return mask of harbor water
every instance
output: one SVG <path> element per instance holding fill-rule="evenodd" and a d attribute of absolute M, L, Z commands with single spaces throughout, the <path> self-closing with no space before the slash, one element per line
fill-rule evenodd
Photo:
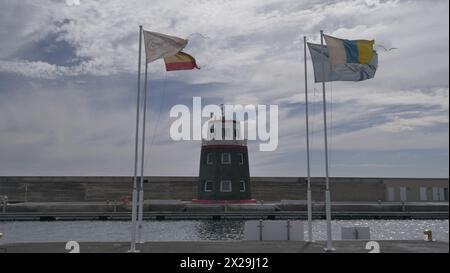
<path fill-rule="evenodd" d="M 77 221 L 29 222 L 19 221 L 21 222 L 0 222 L 0 231 L 4 236 L 0 240 L 0 244 L 23 242 L 63 242 L 72 240 L 79 241 L 130 241 L 130 235 L 131 223 L 124 221 Z M 142 237 L 146 241 L 187 241 L 210 240 L 241 240 L 244 236 L 243 232 L 245 221 L 239 220 L 193 220 L 189 221 L 144 221 Z M 424 236 L 423 232 L 426 228 L 432 230 L 434 239 L 449 242 L 449 220 L 334 220 L 332 224 L 333 240 L 341 240 L 341 227 L 357 226 L 362 227 L 370 227 L 371 240 L 422 240 Z M 326 228 L 325 221 L 317 220 L 313 222 L 314 240 L 326 240 Z M 307 222 L 304 221 L 305 237 L 307 239 Z"/>

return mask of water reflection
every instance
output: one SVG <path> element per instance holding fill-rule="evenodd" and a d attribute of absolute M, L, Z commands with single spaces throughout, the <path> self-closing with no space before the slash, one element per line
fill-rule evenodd
<path fill-rule="evenodd" d="M 209 221 L 198 221 L 195 231 L 197 236 L 198 240 L 241 240 L 243 237 L 244 221 L 227 220 L 223 220 L 217 221 L 211 220 Z"/>
<path fill-rule="evenodd" d="M 65 221 L 63 222 L 0 222 L 0 231 L 5 235 L 0 243 L 27 242 L 62 242 L 71 240 L 82 241 L 130 241 L 131 222 L 118 221 Z M 245 221 L 239 220 L 199 220 L 197 221 L 144 221 L 142 237 L 144 241 L 184 241 L 207 240 L 242 240 Z M 370 226 L 371 239 L 376 240 L 423 240 L 423 229 L 431 229 L 436 240 L 449 242 L 449 220 L 344 220 L 332 221 L 332 235 L 334 240 L 341 240 L 341 227 L 356 226 Z M 325 221 L 313 221 L 314 240 L 326 240 L 326 226 Z M 306 221 L 305 223 L 305 234 L 306 232 Z"/>

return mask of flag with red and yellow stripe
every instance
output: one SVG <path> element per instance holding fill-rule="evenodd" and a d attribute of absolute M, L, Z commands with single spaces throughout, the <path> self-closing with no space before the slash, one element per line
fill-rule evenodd
<path fill-rule="evenodd" d="M 164 60 L 166 68 L 166 71 L 185 70 L 190 70 L 195 68 L 199 69 L 199 68 L 196 63 L 196 60 L 190 55 L 181 51 L 176 54 L 168 57 L 165 57 Z"/>

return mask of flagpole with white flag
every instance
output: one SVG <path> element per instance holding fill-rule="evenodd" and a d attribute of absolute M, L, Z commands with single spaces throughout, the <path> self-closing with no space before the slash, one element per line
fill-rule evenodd
<path fill-rule="evenodd" d="M 323 107 L 324 129 L 324 134 L 325 156 L 325 182 L 326 186 L 325 195 L 326 224 L 327 228 L 327 245 L 324 251 L 330 252 L 334 250 L 332 246 L 331 220 L 331 203 L 329 181 L 328 151 L 327 130 L 326 100 L 325 85 L 325 66 L 323 58 L 321 63 L 322 69 L 322 75 L 323 75 L 322 79 L 323 99 Z M 322 54 L 325 55 L 324 51 L 323 36 L 323 30 L 320 31 L 321 38 L 321 42 Z"/>
<path fill-rule="evenodd" d="M 142 236 L 141 238 L 142 230 L 143 211 L 144 195 L 144 189 L 143 191 L 144 183 L 144 172 L 145 144 L 146 122 L 147 95 L 147 82 L 148 68 L 148 64 L 146 61 L 145 66 L 144 86 L 143 107 L 143 115 L 142 136 L 142 140 L 141 163 L 141 172 L 139 192 L 139 197 L 138 220 L 137 243 L 143 243 Z"/>
<path fill-rule="evenodd" d="M 140 98 L 140 92 L 141 60 L 141 55 L 142 33 L 142 24 L 139 27 L 139 48 L 138 69 L 138 73 L 137 96 L 136 120 L 135 148 L 134 165 L 133 187 L 132 196 L 132 219 L 131 240 L 131 244 L 129 252 L 139 252 L 136 249 L 136 227 L 137 193 L 137 177 L 138 155 L 139 120 Z"/>
<path fill-rule="evenodd" d="M 129 252 L 138 252 L 136 249 L 136 235 L 138 243 L 143 243 L 142 238 L 143 203 L 144 201 L 144 171 L 146 120 L 148 63 L 149 63 L 161 58 L 168 58 L 168 60 L 165 59 L 167 71 L 176 70 L 182 70 L 198 68 L 193 57 L 180 51 L 187 45 L 188 40 L 155 32 L 145 31 L 140 25 L 139 48 L 138 75 L 138 91 L 137 106 L 136 129 L 135 154 L 132 206 L 132 223 L 131 246 Z M 145 65 L 144 91 L 142 144 L 141 157 L 141 170 L 139 188 L 139 193 L 137 189 L 137 177 L 139 130 L 140 89 L 142 36 L 144 39 Z M 183 64 L 172 60 L 169 57 L 176 55 L 182 55 Z"/>
<path fill-rule="evenodd" d="M 305 101 L 306 123 L 306 143 L 307 165 L 307 201 L 308 223 L 308 241 L 311 242 L 313 241 L 312 228 L 312 212 L 311 187 L 310 164 L 310 155 L 309 132 L 309 126 L 308 95 L 308 91 L 307 68 L 307 53 L 306 46 L 307 48 L 306 40 L 306 36 L 304 36 L 304 60 L 305 82 Z"/>
<path fill-rule="evenodd" d="M 313 65 L 314 74 L 316 83 L 321 82 L 323 91 L 323 108 L 324 130 L 325 162 L 325 206 L 326 214 L 327 242 L 326 251 L 333 251 L 332 243 L 331 220 L 331 202 L 330 189 L 329 166 L 328 149 L 327 126 L 326 99 L 325 82 L 344 81 L 359 82 L 374 78 L 378 65 L 378 57 L 377 52 L 373 50 L 374 40 L 347 40 L 325 35 L 321 29 L 320 34 L 321 43 L 317 44 L 307 43 Z M 324 44 L 324 39 L 326 42 L 326 47 Z M 352 50 L 347 50 L 350 46 Z"/>

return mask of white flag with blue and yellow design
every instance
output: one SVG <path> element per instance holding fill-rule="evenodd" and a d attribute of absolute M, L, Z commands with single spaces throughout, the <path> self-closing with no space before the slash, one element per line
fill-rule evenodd
<path fill-rule="evenodd" d="M 332 66 L 350 63 L 369 64 L 373 57 L 373 50 L 374 40 L 351 40 L 341 39 L 326 35 L 323 36 L 326 42 L 330 57 L 330 62 Z"/>
<path fill-rule="evenodd" d="M 308 46 L 312 61 L 315 78 L 315 82 L 350 81 L 362 81 L 370 79 L 374 77 L 378 66 L 378 56 L 375 50 L 371 60 L 368 64 L 354 63 L 347 63 L 335 65 L 331 64 L 327 46 L 322 46 L 319 44 L 308 43 Z M 323 71 L 322 68 L 322 62 L 323 64 Z"/>

